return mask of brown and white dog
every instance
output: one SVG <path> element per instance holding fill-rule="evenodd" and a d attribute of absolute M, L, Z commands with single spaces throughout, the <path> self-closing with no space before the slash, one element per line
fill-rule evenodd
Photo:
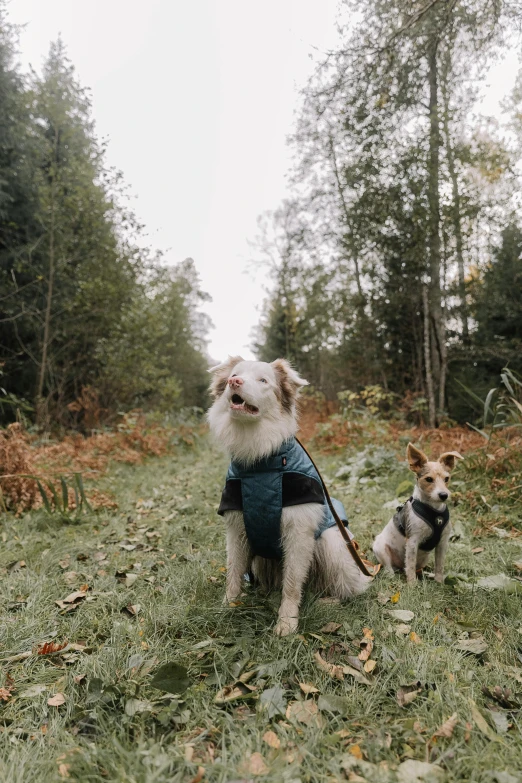
<path fill-rule="evenodd" d="M 410 443 L 407 447 L 407 458 L 410 469 L 416 474 L 416 483 L 412 498 L 399 508 L 394 516 L 374 541 L 373 550 L 378 559 L 388 573 L 393 573 L 394 569 L 404 569 L 409 583 L 416 582 L 416 572 L 425 566 L 433 549 L 435 549 L 435 580 L 441 584 L 444 579 L 444 563 L 451 532 L 447 502 L 450 496 L 448 485 L 456 459 L 463 459 L 458 452 L 446 452 L 440 455 L 438 461 L 430 461 L 424 453 Z"/>
<path fill-rule="evenodd" d="M 365 591 L 372 580 L 360 572 L 347 549 L 339 530 L 333 527 L 325 530 L 317 538 L 315 534 L 324 514 L 324 506 L 317 502 L 306 502 L 282 508 L 280 526 L 283 557 L 280 561 L 254 555 L 247 535 L 242 510 L 224 511 L 227 530 L 227 571 L 226 602 L 235 600 L 241 592 L 244 573 L 251 571 L 264 590 L 283 588 L 275 634 L 282 636 L 296 631 L 303 588 L 308 578 L 312 579 L 314 589 L 342 599 L 352 597 Z M 294 437 L 298 427 L 296 405 L 299 389 L 307 384 L 284 359 L 278 359 L 271 363 L 244 360 L 237 355 L 210 370 L 213 376 L 210 389 L 214 402 L 208 413 L 209 426 L 216 440 L 228 453 L 233 461 L 249 466 L 277 452 L 284 443 Z"/>

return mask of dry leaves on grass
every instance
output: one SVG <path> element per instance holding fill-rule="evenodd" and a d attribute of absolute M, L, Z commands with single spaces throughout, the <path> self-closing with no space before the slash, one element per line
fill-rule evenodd
<path fill-rule="evenodd" d="M 299 686 L 303 693 L 307 695 L 314 693 L 319 693 L 319 689 L 314 685 L 310 683 L 299 683 Z"/>
<path fill-rule="evenodd" d="M 315 701 L 310 699 L 303 701 L 294 701 L 289 704 L 286 711 L 286 715 L 287 719 L 296 721 L 305 725 L 320 728 L 324 725 L 324 720 Z"/>
<path fill-rule="evenodd" d="M 58 707 L 64 704 L 66 700 L 64 694 L 62 693 L 58 693 L 51 697 L 47 700 L 47 704 L 50 706 Z"/>
<path fill-rule="evenodd" d="M 455 728 L 458 722 L 458 716 L 456 712 L 455 712 L 441 725 L 433 735 L 433 737 L 450 738 L 452 737 Z"/>
<path fill-rule="evenodd" d="M 275 749 L 279 749 L 281 745 L 281 741 L 274 731 L 269 730 L 264 733 L 263 737 L 263 741 L 271 747 Z"/>
<path fill-rule="evenodd" d="M 254 752 L 249 756 L 241 766 L 244 772 L 244 773 L 256 776 L 263 776 L 269 773 L 269 768 L 260 752 Z"/>
<path fill-rule="evenodd" d="M 487 722 L 479 710 L 475 702 L 471 699 L 469 699 L 472 719 L 476 726 L 481 732 L 485 736 L 491 741 L 495 741 L 500 739 Z"/>
<path fill-rule="evenodd" d="M 345 675 L 348 675 L 352 677 L 358 682 L 365 685 L 372 685 L 371 681 L 366 678 L 362 672 L 350 666 L 344 665 L 339 665 L 328 663 L 321 655 L 320 651 L 318 651 L 314 654 L 314 658 L 319 668 L 327 673 L 334 679 L 343 680 Z"/>
<path fill-rule="evenodd" d="M 398 703 L 400 707 L 406 707 L 416 699 L 422 691 L 422 686 L 419 681 L 408 685 L 404 685 L 400 686 L 396 694 L 397 703 Z"/>
<path fill-rule="evenodd" d="M 359 660 L 364 661 L 368 660 L 370 658 L 373 648 L 373 644 L 374 638 L 372 630 L 370 628 L 364 627 L 363 630 L 363 638 L 359 644 L 361 650 L 358 656 Z"/>
<path fill-rule="evenodd" d="M 341 624 L 340 623 L 332 622 L 328 622 L 327 624 L 323 626 L 320 630 L 321 633 L 335 634 L 341 628 Z"/>

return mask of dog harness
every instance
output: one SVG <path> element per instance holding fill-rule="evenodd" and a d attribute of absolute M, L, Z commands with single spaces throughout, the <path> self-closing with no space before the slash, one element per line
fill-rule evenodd
<path fill-rule="evenodd" d="M 337 524 L 327 504 L 319 476 L 310 459 L 294 437 L 282 443 L 278 450 L 267 457 L 247 466 L 239 462 L 232 460 L 228 469 L 225 486 L 222 493 L 218 514 L 223 515 L 228 511 L 242 511 L 246 532 L 253 554 L 269 559 L 282 559 L 281 532 L 281 516 L 283 507 L 312 503 L 321 503 L 324 507 L 323 517 L 315 533 L 316 540 L 327 529 Z M 346 512 L 341 501 L 330 498 L 346 528 L 348 524 Z M 348 535 L 353 538 L 349 530 Z"/>
<path fill-rule="evenodd" d="M 442 533 L 449 522 L 450 514 L 447 505 L 443 512 L 439 512 L 430 506 L 420 501 L 412 496 L 403 504 L 397 507 L 393 520 L 398 531 L 404 536 L 406 536 L 406 507 L 410 503 L 414 513 L 424 521 L 431 529 L 431 535 L 419 548 L 424 551 L 429 552 L 436 548 L 440 541 Z"/>

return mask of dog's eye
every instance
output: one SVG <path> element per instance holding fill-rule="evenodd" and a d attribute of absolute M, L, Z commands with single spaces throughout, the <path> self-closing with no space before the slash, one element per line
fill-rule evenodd
<path fill-rule="evenodd" d="M 266 384 L 267 382 L 268 381 L 264 378 L 260 378 L 259 381 Z"/>
<path fill-rule="evenodd" d="M 429 483 L 433 483 L 433 478 L 429 476 L 427 476 L 425 480 Z"/>
<path fill-rule="evenodd" d="M 449 481 L 449 477 L 445 477 L 444 481 L 446 482 L 444 483 L 448 483 Z"/>

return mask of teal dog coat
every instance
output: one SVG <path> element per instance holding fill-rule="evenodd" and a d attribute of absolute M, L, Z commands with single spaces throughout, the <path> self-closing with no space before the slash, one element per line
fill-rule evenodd
<path fill-rule="evenodd" d="M 233 460 L 229 466 L 218 512 L 222 516 L 228 511 L 242 511 L 247 537 L 254 555 L 270 559 L 282 559 L 281 532 L 281 516 L 283 507 L 319 502 L 324 508 L 323 517 L 315 533 L 316 540 L 328 528 L 336 526 L 336 522 L 326 501 L 319 476 L 310 459 L 295 439 L 291 438 L 283 443 L 278 450 L 267 457 L 247 466 Z M 332 502 L 341 520 L 348 527 L 347 515 L 341 502 L 333 498 Z"/>

